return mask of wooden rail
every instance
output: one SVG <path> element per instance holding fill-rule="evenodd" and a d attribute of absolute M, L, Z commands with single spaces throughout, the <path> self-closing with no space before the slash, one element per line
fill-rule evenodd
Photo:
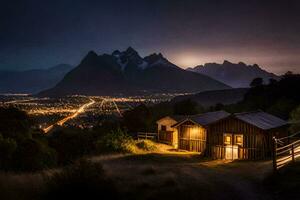
<path fill-rule="evenodd" d="M 157 136 L 157 133 L 153 133 L 143 132 L 138 132 L 137 135 L 138 140 L 142 139 L 146 139 L 155 140 Z"/>
<path fill-rule="evenodd" d="M 300 139 L 295 137 L 295 136 L 299 134 L 300 132 L 297 133 L 292 135 L 288 137 L 282 138 L 278 138 L 273 137 L 273 167 L 274 171 L 276 171 L 281 168 L 287 165 L 288 164 L 296 161 L 296 159 L 300 157 Z"/>
<path fill-rule="evenodd" d="M 173 139 L 173 131 L 161 131 L 163 130 L 159 131 L 158 136 L 157 134 L 157 138 L 159 142 L 167 144 L 172 145 Z"/>

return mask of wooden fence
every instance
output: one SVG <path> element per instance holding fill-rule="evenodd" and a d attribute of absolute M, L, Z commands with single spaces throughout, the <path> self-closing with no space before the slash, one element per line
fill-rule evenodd
<path fill-rule="evenodd" d="M 146 139 L 155 140 L 157 137 L 157 133 L 153 133 L 143 132 L 138 132 L 137 135 L 138 140 L 142 139 Z"/>
<path fill-rule="evenodd" d="M 300 132 L 297 133 L 287 137 L 281 138 L 277 138 L 273 137 L 273 167 L 274 171 L 276 171 L 281 168 L 292 162 L 296 162 L 295 161 L 299 156 L 300 158 L 300 138 L 296 137 Z"/>
<path fill-rule="evenodd" d="M 159 134 L 157 139 L 159 140 L 157 141 L 167 144 L 172 145 L 173 141 L 173 131 L 159 131 Z"/>

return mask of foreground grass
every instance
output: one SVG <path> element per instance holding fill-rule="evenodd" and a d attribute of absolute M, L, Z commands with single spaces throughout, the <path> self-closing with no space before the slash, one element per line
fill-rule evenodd
<path fill-rule="evenodd" d="M 271 176 L 272 168 L 271 161 L 260 161 L 252 162 L 248 161 L 226 162 L 218 160 L 212 160 L 206 159 L 196 154 L 180 153 L 175 153 L 147 152 L 149 153 L 129 154 L 110 154 L 89 158 L 90 162 L 72 166 L 54 172 L 50 171 L 32 174 L 0 174 L 0 199 L 50 199 L 62 197 L 62 192 L 69 191 L 64 196 L 78 199 L 79 197 L 88 199 L 91 194 L 96 194 L 100 198 L 106 193 L 120 199 L 181 199 L 224 199 L 284 199 L 282 197 L 288 194 L 292 197 L 299 194 L 294 190 L 300 184 L 300 165 L 292 166 L 279 174 Z"/>
<path fill-rule="evenodd" d="M 122 194 L 131 199 L 177 199 L 181 198 L 188 199 L 265 199 L 271 198 L 262 187 L 262 181 L 265 174 L 268 174 L 271 167 L 270 162 L 237 162 L 229 163 L 222 161 L 218 161 L 206 159 L 198 155 L 192 154 L 166 154 L 152 153 L 141 155 L 130 155 L 109 159 L 106 157 L 103 159 L 99 158 L 95 160 L 102 162 L 105 170 L 108 174 L 115 182 Z"/>
<path fill-rule="evenodd" d="M 296 163 L 290 165 L 278 171 L 278 172 L 267 177 L 266 178 L 264 182 L 265 186 L 274 197 L 276 199 L 282 200 L 285 199 L 299 199 L 300 195 L 300 189 L 299 191 L 300 181 L 300 162 L 296 162 Z"/>
<path fill-rule="evenodd" d="M 20 200 L 39 199 L 40 195 L 44 192 L 45 188 L 45 181 L 43 175 L 43 173 L 26 173 L 18 174 L 0 172 L 0 199 L 7 200 Z"/>

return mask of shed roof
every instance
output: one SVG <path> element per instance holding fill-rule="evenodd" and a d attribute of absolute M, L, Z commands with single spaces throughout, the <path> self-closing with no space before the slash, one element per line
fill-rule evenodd
<path fill-rule="evenodd" d="M 180 121 L 179 121 L 171 127 L 175 127 L 181 124 L 186 121 L 191 121 L 200 125 L 205 126 L 230 116 L 230 113 L 228 113 L 224 111 L 220 110 L 222 111 L 209 112 L 201 114 L 195 115 L 186 116 L 182 117 Z"/>
<path fill-rule="evenodd" d="M 221 110 L 221 111 L 210 112 L 202 114 L 192 116 L 191 119 L 201 125 L 208 125 L 215 122 L 225 118 L 231 115 L 225 111 Z"/>
<path fill-rule="evenodd" d="M 288 124 L 288 122 L 277 117 L 273 115 L 266 113 L 262 111 L 252 111 L 254 112 L 237 113 L 233 115 L 238 119 L 264 130 L 267 130 L 280 127 Z"/>
<path fill-rule="evenodd" d="M 171 115 L 170 117 L 176 121 L 179 122 L 189 117 L 188 115 Z"/>
<path fill-rule="evenodd" d="M 177 123 L 180 121 L 182 121 L 182 120 L 187 118 L 187 116 L 185 115 L 169 115 L 171 116 L 166 116 L 156 121 L 156 123 L 158 123 L 164 119 L 168 118 L 174 120 L 176 124 Z"/>

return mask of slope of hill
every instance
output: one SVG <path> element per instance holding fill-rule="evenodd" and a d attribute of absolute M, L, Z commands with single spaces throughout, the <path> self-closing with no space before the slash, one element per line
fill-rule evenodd
<path fill-rule="evenodd" d="M 279 77 L 260 68 L 257 64 L 251 65 L 245 65 L 247 64 L 241 62 L 236 64 L 226 61 L 225 60 L 223 64 L 212 63 L 208 63 L 203 65 L 197 66 L 193 68 L 190 68 L 187 70 L 191 71 L 206 75 L 217 80 L 222 82 L 232 87 L 236 88 L 249 87 L 249 85 L 253 79 L 258 77 L 263 78 L 265 83 L 269 83 L 268 82 L 270 78 L 277 79 L 279 79 Z"/>
<path fill-rule="evenodd" d="M 126 51 L 114 51 L 111 55 L 107 54 L 99 55 L 91 51 L 81 62 L 78 66 L 71 71 L 54 87 L 48 90 L 42 92 L 38 95 L 45 96 L 56 96 L 76 94 L 91 95 L 123 95 L 140 94 L 156 92 L 198 92 L 208 90 L 229 89 L 230 87 L 207 76 L 181 69 L 169 61 L 160 54 L 153 54 L 144 58 L 141 57 L 133 48 L 129 47 Z"/>
<path fill-rule="evenodd" d="M 243 100 L 244 96 L 247 92 L 250 89 L 246 88 L 238 88 L 234 89 L 220 90 L 213 91 L 209 91 L 201 92 L 196 94 L 188 95 L 184 95 L 178 96 L 172 99 L 170 103 L 175 103 L 184 100 L 191 99 L 191 100 L 196 102 L 200 105 L 204 107 L 214 106 L 215 105 L 219 103 L 226 105 L 236 103 Z"/>
<path fill-rule="evenodd" d="M 48 69 L 38 69 L 22 71 L 0 71 L 0 93 L 35 93 L 52 87 L 64 77 L 64 75 L 72 69 L 72 66 L 65 64 L 61 64 Z"/>

